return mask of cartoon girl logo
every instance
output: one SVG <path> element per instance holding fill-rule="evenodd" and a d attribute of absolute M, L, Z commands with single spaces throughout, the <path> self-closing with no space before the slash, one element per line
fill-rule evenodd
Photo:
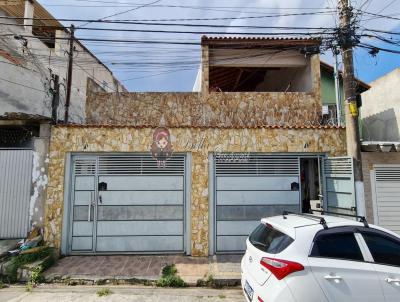
<path fill-rule="evenodd" d="M 164 167 L 164 169 L 166 165 L 166 161 L 172 156 L 173 150 L 173 149 L 170 138 L 170 133 L 168 129 L 164 127 L 160 127 L 155 130 L 153 134 L 153 142 L 151 147 L 151 151 L 153 158 L 157 160 L 157 165 L 160 169 L 160 167 Z"/>

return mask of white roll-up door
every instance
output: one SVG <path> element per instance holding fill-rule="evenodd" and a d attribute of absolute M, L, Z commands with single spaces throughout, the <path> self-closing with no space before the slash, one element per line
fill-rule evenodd
<path fill-rule="evenodd" d="M 374 165 L 374 171 L 372 179 L 373 194 L 375 223 L 383 227 L 400 234 L 400 165 Z"/>
<path fill-rule="evenodd" d="M 214 247 L 215 253 L 228 253 L 243 252 L 245 248 L 245 241 L 247 237 L 260 221 L 264 217 L 280 214 L 285 210 L 296 212 L 300 211 L 299 170 L 299 158 L 295 156 L 278 156 L 254 153 L 246 157 L 232 154 L 225 156 L 218 155 L 214 156 L 214 201 L 215 207 Z"/>
<path fill-rule="evenodd" d="M 0 150 L 0 168 L 1 172 L 0 183 L 0 239 L 15 238 L 25 238 L 29 229 L 29 208 L 32 180 L 32 150 Z"/>

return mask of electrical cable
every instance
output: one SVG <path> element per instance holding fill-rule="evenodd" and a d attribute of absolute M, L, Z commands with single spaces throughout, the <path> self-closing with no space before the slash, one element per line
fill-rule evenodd
<path fill-rule="evenodd" d="M 99 21 L 102 20 L 106 19 L 120 15 L 133 11 L 137 10 L 139 9 L 162 1 L 163 0 L 157 0 L 150 3 L 144 4 L 140 6 L 127 10 L 116 13 L 100 18 Z M 90 22 L 85 22 L 85 23 L 80 26 L 83 26 L 87 25 L 93 22 L 88 21 Z"/>
<path fill-rule="evenodd" d="M 58 18 L 57 21 L 62 22 L 80 22 L 101 23 L 132 24 L 136 24 L 133 22 L 160 22 L 183 21 L 210 21 L 233 20 L 256 19 L 271 18 L 275 18 L 297 16 L 305 16 L 326 15 L 330 13 L 322 11 L 316 11 L 318 12 L 296 13 L 290 13 L 270 15 L 254 16 L 232 17 L 201 18 L 181 18 L 159 19 L 131 19 L 109 20 L 83 19 Z M 54 18 L 28 18 L 20 17 L 0 16 L 0 19 L 26 20 L 49 21 L 54 21 Z"/>
<path fill-rule="evenodd" d="M 5 79 L 0 77 L 0 80 L 13 84 L 21 86 L 27 88 L 37 91 L 41 92 L 45 92 L 46 94 L 46 92 L 47 91 L 36 88 L 25 85 L 21 83 L 19 83 Z"/>

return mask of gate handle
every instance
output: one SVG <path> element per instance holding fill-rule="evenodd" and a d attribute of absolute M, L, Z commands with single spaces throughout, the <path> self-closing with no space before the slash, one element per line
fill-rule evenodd
<path fill-rule="evenodd" d="M 102 203 L 103 201 L 102 202 L 102 197 L 103 196 L 99 195 L 99 202 Z"/>
<path fill-rule="evenodd" d="M 91 220 L 91 209 L 93 201 L 93 193 L 91 190 L 90 195 L 90 199 L 88 207 L 88 222 L 92 221 Z"/>

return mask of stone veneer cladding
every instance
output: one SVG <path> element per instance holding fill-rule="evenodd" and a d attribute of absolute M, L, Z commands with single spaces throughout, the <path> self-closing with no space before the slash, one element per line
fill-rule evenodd
<path fill-rule="evenodd" d="M 174 152 L 188 152 L 192 153 L 191 198 L 191 240 L 192 256 L 208 256 L 209 225 L 208 206 L 209 202 L 208 191 L 208 154 L 216 150 L 228 152 L 325 152 L 332 156 L 342 156 L 346 153 L 345 129 L 298 129 L 278 128 L 230 129 L 208 128 L 170 128 Z M 63 211 L 65 162 L 67 152 L 149 152 L 154 128 L 83 126 L 72 127 L 64 126 L 56 126 L 52 128 L 49 170 L 49 182 L 45 210 L 45 241 L 60 249 Z"/>

